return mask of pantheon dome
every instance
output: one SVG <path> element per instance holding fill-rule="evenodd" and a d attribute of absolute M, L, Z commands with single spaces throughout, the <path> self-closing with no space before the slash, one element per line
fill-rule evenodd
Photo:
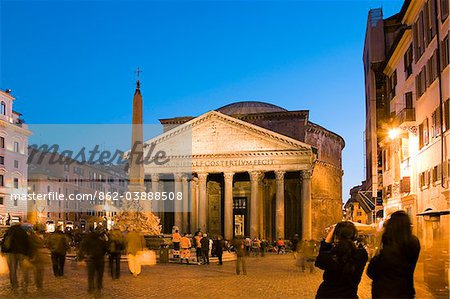
<path fill-rule="evenodd" d="M 229 115 L 241 115 L 258 113 L 279 112 L 284 112 L 289 111 L 283 108 L 273 104 L 263 102 L 255 101 L 240 101 L 242 102 L 237 102 L 226 105 L 220 108 L 216 109 L 216 111 Z"/>

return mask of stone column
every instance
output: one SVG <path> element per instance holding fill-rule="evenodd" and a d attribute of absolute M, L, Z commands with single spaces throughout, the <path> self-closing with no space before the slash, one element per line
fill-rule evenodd
<path fill-rule="evenodd" d="M 198 228 L 198 178 L 193 177 L 191 181 L 190 182 L 191 186 L 190 203 L 191 204 L 190 209 L 190 217 L 191 233 L 194 233 Z"/>
<path fill-rule="evenodd" d="M 224 238 L 227 240 L 232 240 L 233 236 L 234 225 L 233 212 L 233 179 L 234 173 L 224 173 L 224 230 Z"/>
<path fill-rule="evenodd" d="M 153 194 L 153 198 L 155 198 L 155 193 L 158 192 L 159 192 L 159 175 L 157 174 L 151 174 L 151 191 Z M 153 200 L 152 203 L 152 211 L 156 212 L 158 216 L 161 213 L 159 212 L 163 212 L 163 206 L 159 201 Z"/>
<path fill-rule="evenodd" d="M 181 231 L 183 223 L 182 222 L 182 204 L 183 204 L 182 200 L 178 200 L 177 198 L 177 194 L 182 191 L 182 175 L 178 173 L 174 173 L 174 190 L 175 194 L 174 199 L 174 216 L 175 220 L 174 221 L 174 225 L 177 226 L 180 231 Z"/>
<path fill-rule="evenodd" d="M 259 211 L 258 193 L 259 189 L 259 185 L 262 174 L 259 170 L 250 172 L 251 188 L 250 211 L 250 236 L 253 238 L 259 236 L 259 228 L 260 224 L 259 217 L 260 216 Z"/>
<path fill-rule="evenodd" d="M 182 228 L 179 229 L 181 229 L 183 233 L 188 231 L 188 221 L 189 201 L 189 196 L 188 179 L 186 175 L 183 175 L 182 178 Z"/>
<path fill-rule="evenodd" d="M 199 228 L 204 232 L 208 231 L 207 230 L 207 216 L 208 208 L 207 187 L 207 181 L 208 173 L 198 173 L 199 196 L 198 207 L 198 222 Z"/>
<path fill-rule="evenodd" d="M 285 210 L 284 187 L 284 179 L 285 171 L 275 171 L 276 179 L 276 201 L 275 205 L 276 215 L 275 219 L 276 233 L 276 239 L 280 238 L 285 239 Z"/>
<path fill-rule="evenodd" d="M 312 236 L 312 205 L 311 200 L 312 202 L 311 195 L 311 170 L 302 171 L 302 190 L 301 194 L 302 210 L 302 240 L 311 240 Z"/>

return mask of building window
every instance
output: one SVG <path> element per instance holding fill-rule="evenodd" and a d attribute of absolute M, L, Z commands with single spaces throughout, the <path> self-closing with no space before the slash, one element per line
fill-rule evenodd
<path fill-rule="evenodd" d="M 17 189 L 19 188 L 19 179 L 18 178 L 14 178 L 14 188 Z"/>
<path fill-rule="evenodd" d="M 427 45 L 429 44 L 436 34 L 436 17 L 435 0 L 430 0 L 425 4 L 424 9 L 424 29 L 426 44 Z"/>
<path fill-rule="evenodd" d="M 4 175 L 0 175 L 0 186 L 4 186 Z"/>
<path fill-rule="evenodd" d="M 417 99 L 418 99 L 424 94 L 426 90 L 427 82 L 426 66 L 424 65 L 420 72 L 417 75 L 415 80 L 416 82 L 416 89 Z"/>
<path fill-rule="evenodd" d="M 0 165 L 4 165 L 4 156 L 0 156 Z"/>
<path fill-rule="evenodd" d="M 440 135 L 441 128 L 440 123 L 441 125 L 441 120 L 440 109 L 439 107 L 433 112 L 432 117 L 432 125 L 431 129 L 432 137 L 436 137 Z"/>
<path fill-rule="evenodd" d="M 423 148 L 424 146 L 428 144 L 428 119 L 427 117 L 419 126 L 419 149 Z"/>
<path fill-rule="evenodd" d="M 18 160 L 14 160 L 14 168 L 19 168 L 19 161 Z"/>
<path fill-rule="evenodd" d="M 388 77 L 387 83 L 388 99 L 390 100 L 394 98 L 396 94 L 397 76 L 397 74 L 395 70 L 389 78 Z"/>
<path fill-rule="evenodd" d="M 6 115 L 6 104 L 3 100 L 0 105 L 0 114 L 5 115 Z"/>
<path fill-rule="evenodd" d="M 14 152 L 19 152 L 19 142 L 15 141 L 14 144 Z"/>
<path fill-rule="evenodd" d="M 13 205 L 16 206 L 18 206 L 18 200 L 16 199 L 13 200 Z"/>
<path fill-rule="evenodd" d="M 0 148 L 5 148 L 5 138 L 4 137 L 0 137 Z"/>
<path fill-rule="evenodd" d="M 449 1 L 447 0 L 440 0 L 440 5 L 441 17 L 441 21 L 444 22 L 444 20 L 448 17 L 449 13 Z"/>
<path fill-rule="evenodd" d="M 0 196 L 0 205 L 4 205 L 4 197 L 2 196 Z"/>
<path fill-rule="evenodd" d="M 437 53 L 435 50 L 433 54 L 427 62 L 426 66 L 427 70 L 427 76 L 428 80 L 427 83 L 427 87 L 428 87 L 434 82 L 438 75 L 437 58 Z"/>
<path fill-rule="evenodd" d="M 65 171 L 69 171 L 70 169 L 69 165 L 68 164 L 64 164 L 64 169 Z"/>
<path fill-rule="evenodd" d="M 450 59 L 449 55 L 449 46 L 450 48 L 449 41 L 449 36 L 447 35 L 443 40 L 441 43 L 441 71 L 443 71 L 449 64 Z"/>
<path fill-rule="evenodd" d="M 449 124 L 450 126 L 450 108 L 449 103 L 450 105 L 450 99 L 447 99 L 444 103 L 443 117 L 444 131 L 450 129 Z"/>
<path fill-rule="evenodd" d="M 410 45 L 404 56 L 404 66 L 406 80 L 412 73 L 412 68 L 413 58 L 412 45 Z"/>

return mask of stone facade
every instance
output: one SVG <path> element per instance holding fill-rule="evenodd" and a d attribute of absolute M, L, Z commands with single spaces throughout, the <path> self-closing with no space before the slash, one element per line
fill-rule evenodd
<path fill-rule="evenodd" d="M 224 234 L 229 237 L 235 234 L 240 224 L 234 223 L 235 231 L 229 231 L 234 225 L 229 223 L 236 219 L 236 211 L 243 211 L 243 234 L 273 239 L 277 237 L 290 238 L 296 233 L 306 238 L 320 239 L 323 235 L 324 228 L 342 219 L 342 164 L 341 155 L 344 145 L 342 137 L 320 126 L 309 121 L 309 110 L 290 111 L 271 104 L 258 102 L 241 102 L 228 105 L 198 117 L 181 117 L 161 120 L 165 133 L 147 142 L 147 144 L 154 143 L 164 148 L 169 144 L 174 145 L 176 137 L 184 132 L 186 140 L 184 144 L 191 142 L 189 161 L 184 169 L 173 167 L 146 167 L 145 174 L 162 173 L 166 176 L 176 172 L 186 172 L 189 181 L 196 192 L 205 193 L 209 206 L 205 210 L 201 204 L 202 194 L 190 193 L 190 201 L 199 201 L 200 207 L 194 203 L 188 217 L 189 225 L 180 221 L 181 217 L 161 214 L 163 229 L 168 233 L 174 223 L 186 231 L 193 231 L 199 228 L 209 231 L 214 234 Z M 234 161 L 254 161 L 237 167 Z M 227 217 L 227 205 L 233 205 L 233 214 L 229 210 Z M 210 157 L 214 160 L 222 160 L 218 162 L 209 161 Z M 206 187 L 199 186 L 206 180 Z M 178 150 L 171 147 L 173 154 Z M 202 220 L 205 216 L 209 221 Z"/>

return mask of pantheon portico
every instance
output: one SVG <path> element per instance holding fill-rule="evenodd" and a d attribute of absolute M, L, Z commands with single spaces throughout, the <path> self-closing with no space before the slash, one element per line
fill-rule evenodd
<path fill-rule="evenodd" d="M 151 145 L 164 151 L 167 156 L 167 162 L 160 165 L 151 164 L 145 166 L 146 184 L 148 192 L 171 192 L 175 194 L 175 200 L 153 200 L 152 205 L 155 212 L 161 219 L 164 232 L 170 233 L 173 226 L 177 226 L 181 232 L 194 232 L 199 229 L 214 235 L 223 235 L 227 240 L 237 235 L 265 238 L 271 240 L 279 238 L 290 238 L 295 234 L 301 235 L 303 239 L 317 238 L 327 223 L 319 223 L 320 217 L 314 217 L 314 178 L 316 171 L 322 173 L 326 168 L 327 161 L 319 161 L 320 153 L 316 146 L 248 121 L 243 116 L 252 116 L 256 118 L 273 117 L 282 119 L 289 115 L 304 118 L 306 111 L 291 112 L 274 105 L 258 102 L 242 102 L 229 105 L 196 117 L 185 117 L 161 120 L 165 128 L 164 133 L 146 142 L 144 153 L 150 149 Z M 338 188 L 335 198 L 319 199 L 321 207 L 336 215 L 327 221 L 341 220 L 335 208 L 340 209 L 340 192 Z M 338 183 L 336 187 L 341 188 L 342 171 L 336 166 Z M 332 137 L 339 141 L 339 156 L 343 146 L 343 139 L 333 133 Z M 285 128 L 295 131 L 296 122 Z M 308 124 L 307 119 L 298 130 L 304 130 Z"/>

